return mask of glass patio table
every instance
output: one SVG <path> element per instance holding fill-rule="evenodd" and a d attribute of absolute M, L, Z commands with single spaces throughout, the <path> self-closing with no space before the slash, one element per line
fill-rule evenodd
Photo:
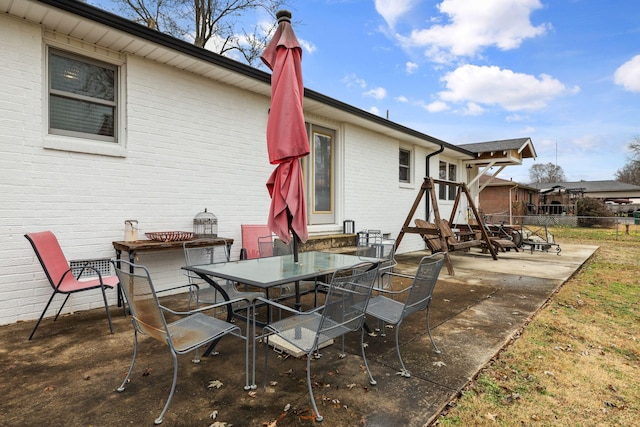
<path fill-rule="evenodd" d="M 194 272 L 212 286 L 216 288 L 226 301 L 230 299 L 224 290 L 216 283 L 215 278 L 228 280 L 243 284 L 254 286 L 265 291 L 272 287 L 295 282 L 295 308 L 299 309 L 300 301 L 299 281 L 311 279 L 330 274 L 342 268 L 346 268 L 364 262 L 379 262 L 381 259 L 335 253 L 316 251 L 298 253 L 298 262 L 294 262 L 293 254 L 272 257 L 233 261 L 220 263 L 186 266 L 182 269 Z M 255 387 L 255 347 L 253 351 L 252 387 Z M 230 303 L 226 311 L 226 320 L 230 321 L 234 314 Z M 205 352 L 205 355 L 212 352 L 218 341 L 214 341 Z M 247 318 L 248 326 L 251 321 Z M 254 324 L 254 337 L 256 324 Z"/>
<path fill-rule="evenodd" d="M 351 266 L 364 261 L 380 261 L 375 258 L 365 258 L 353 255 L 316 251 L 298 253 L 298 262 L 294 262 L 293 254 L 272 257 L 233 261 L 222 263 L 195 265 L 183 267 L 183 269 L 191 271 L 195 273 L 208 283 L 218 289 L 225 299 L 229 299 L 226 293 L 218 286 L 213 278 L 225 279 L 266 290 L 275 286 L 296 282 L 295 304 L 298 308 L 300 303 L 299 281 L 311 279 L 330 274 L 339 269 Z"/>

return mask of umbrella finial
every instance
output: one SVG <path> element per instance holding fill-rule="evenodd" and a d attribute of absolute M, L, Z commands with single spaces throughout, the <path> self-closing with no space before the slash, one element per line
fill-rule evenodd
<path fill-rule="evenodd" d="M 292 15 L 290 11 L 286 10 L 280 10 L 276 12 L 276 16 L 278 24 L 282 22 L 291 22 L 291 19 Z"/>

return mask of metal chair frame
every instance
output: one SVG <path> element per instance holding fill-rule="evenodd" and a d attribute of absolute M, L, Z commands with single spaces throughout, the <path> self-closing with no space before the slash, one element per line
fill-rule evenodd
<path fill-rule="evenodd" d="M 362 263 L 347 269 L 342 269 L 335 272 L 328 287 L 324 305 L 309 311 L 301 312 L 273 301 L 259 298 L 263 302 L 277 307 L 292 314 L 290 316 L 265 326 L 262 335 L 255 339 L 264 339 L 265 343 L 264 385 L 266 389 L 269 346 L 269 336 L 277 335 L 301 351 L 307 354 L 307 385 L 312 406 L 318 422 L 323 420 L 316 405 L 311 382 L 311 359 L 318 358 L 312 355 L 317 353 L 319 343 L 325 340 L 341 337 L 348 333 L 360 330 L 364 334 L 363 328 L 364 314 L 378 271 L 378 263 Z M 361 351 L 370 380 L 371 384 L 376 384 L 369 370 L 364 349 L 363 339 L 361 336 Z M 255 367 L 255 350 L 254 352 L 254 369 Z M 342 351 L 344 355 L 344 340 Z"/>
<path fill-rule="evenodd" d="M 53 293 L 49 299 L 28 339 L 31 340 L 56 294 L 65 294 L 66 296 L 54 319 L 56 322 L 71 294 L 94 289 L 101 289 L 103 300 L 110 330 L 113 334 L 113 328 L 105 289 L 112 289 L 118 285 L 118 278 L 114 276 L 102 276 L 100 271 L 89 265 L 85 265 L 78 274 L 77 277 L 73 275 L 72 270 L 54 234 L 50 230 L 41 232 L 25 234 L 25 238 L 29 241 L 43 269 L 49 283 L 53 289 Z M 79 280 L 85 272 L 90 270 L 97 274 L 97 278 L 88 280 Z"/>
<path fill-rule="evenodd" d="M 405 377 L 411 377 L 405 366 L 402 357 L 399 344 L 399 336 L 400 326 L 405 318 L 418 311 L 426 310 L 426 324 L 429 337 L 436 353 L 441 352 L 435 343 L 430 330 L 429 313 L 433 292 L 440 272 L 445 260 L 444 254 L 434 254 L 422 258 L 417 269 L 415 276 L 395 273 L 384 273 L 389 276 L 413 279 L 412 284 L 400 290 L 382 289 L 376 289 L 377 295 L 372 296 L 366 310 L 365 317 L 373 317 L 395 326 L 395 341 L 397 355 L 401 365 L 401 375 Z M 406 295 L 406 299 L 403 303 L 394 298 Z"/>
<path fill-rule="evenodd" d="M 116 271 L 122 285 L 123 292 L 132 315 L 132 324 L 134 331 L 134 351 L 131 365 L 121 385 L 117 389 L 118 393 L 124 391 L 133 371 L 138 352 L 138 334 L 144 334 L 168 346 L 173 360 L 173 379 L 169 395 L 162 411 L 154 423 L 161 424 L 174 394 L 177 381 L 178 369 L 177 355 L 184 354 L 196 350 L 194 363 L 200 362 L 196 349 L 230 334 L 245 340 L 245 390 L 249 390 L 249 336 L 243 336 L 240 327 L 223 320 L 204 314 L 205 311 L 215 309 L 221 306 L 241 301 L 239 298 L 185 312 L 173 310 L 162 305 L 158 298 L 158 293 L 155 289 L 148 269 L 144 266 L 133 264 L 123 260 L 119 260 L 120 268 L 114 263 Z M 182 316 L 177 320 L 167 324 L 164 312 Z M 164 291 L 174 291 L 191 285 L 185 285 L 163 290 Z M 247 316 L 249 316 L 249 306 L 247 303 Z"/>

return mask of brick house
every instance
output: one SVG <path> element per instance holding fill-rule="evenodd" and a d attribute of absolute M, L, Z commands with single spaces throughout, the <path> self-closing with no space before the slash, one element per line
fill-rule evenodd
<path fill-rule="evenodd" d="M 4 203 L 0 204 L 0 254 L 0 325 L 38 317 L 50 294 L 50 288 L 24 233 L 46 230 L 55 232 L 68 259 L 110 259 L 115 255 L 112 242 L 124 239 L 124 220 L 137 219 L 143 232 L 192 229 L 193 216 L 207 208 L 218 217 L 218 235 L 234 239 L 231 257 L 237 260 L 241 247 L 240 224 L 265 224 L 270 202 L 265 184 L 274 167 L 268 163 L 265 134 L 270 101 L 270 74 L 258 70 L 76 0 L 0 0 L 0 110 L 0 191 Z M 325 209 L 308 206 L 309 235 L 341 234 L 343 220 L 355 220 L 357 229 L 375 228 L 395 239 L 426 175 L 437 177 L 444 171 L 448 180 L 469 182 L 471 191 L 477 194 L 477 181 L 469 180 L 493 161 L 482 158 L 482 149 L 456 146 L 305 88 L 304 112 L 311 144 L 323 144 L 326 158 L 305 158 L 308 204 L 316 200 L 315 162 L 330 164 Z M 159 288 L 184 281 L 182 252 L 141 254 L 137 261 L 151 269 Z M 71 296 L 64 312 L 101 307 L 101 295 L 88 292 Z M 420 236 L 405 237 L 399 251 L 408 252 L 425 248 Z M 443 192 L 439 208 L 448 216 L 454 201 Z M 109 293 L 110 302 L 115 303 L 115 293 Z M 55 314 L 55 302 L 47 315 Z"/>
<path fill-rule="evenodd" d="M 534 187 L 509 180 L 498 178 L 491 178 L 485 175 L 480 178 L 479 209 L 486 215 L 491 216 L 491 221 L 506 221 L 512 224 L 516 224 L 520 222 L 518 218 L 525 215 L 535 215 L 539 202 L 539 190 Z"/>

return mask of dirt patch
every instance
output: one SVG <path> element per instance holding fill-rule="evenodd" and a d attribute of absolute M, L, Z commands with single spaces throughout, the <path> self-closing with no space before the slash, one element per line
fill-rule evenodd
<path fill-rule="evenodd" d="M 345 341 L 346 358 L 340 358 L 340 341 L 322 351 L 323 356 L 311 362 L 312 382 L 317 403 L 327 426 L 389 425 L 424 426 L 438 414 L 486 361 L 471 356 L 477 353 L 494 354 L 511 333 L 526 321 L 529 312 L 519 305 L 529 301 L 532 310 L 546 299 L 551 291 L 518 295 L 518 315 L 514 314 L 514 298 L 500 298 L 501 293 L 513 294 L 513 287 L 524 290 L 531 287 L 518 277 L 479 270 L 466 273 L 459 268 L 455 277 L 442 276 L 435 290 L 431 318 L 432 333 L 443 353 L 435 354 L 426 331 L 424 313 L 413 314 L 402 325 L 400 341 L 407 368 L 413 373 L 410 378 L 401 378 L 394 343 L 394 331 L 387 331 L 386 337 L 367 337 L 369 365 L 379 384 L 370 387 L 360 353 L 360 334 L 351 334 Z M 115 334 L 110 335 L 103 309 L 99 309 L 62 316 L 56 323 L 50 318 L 44 319 L 32 341 L 27 340 L 35 321 L 0 326 L 0 371 L 6 391 L 0 401 L 0 426 L 38 425 L 51 426 L 72 426 L 152 425 L 166 403 L 172 378 L 172 359 L 165 345 L 147 338 L 142 339 L 136 366 L 130 382 L 123 393 L 116 392 L 129 367 L 133 351 L 133 333 L 129 317 L 124 316 L 121 309 L 112 307 Z M 315 424 L 306 383 L 306 360 L 279 356 L 270 349 L 266 390 L 262 388 L 265 351 L 261 343 L 257 352 L 257 387 L 255 394 L 245 391 L 244 342 L 229 335 L 218 344 L 219 355 L 205 358 L 198 364 L 191 363 L 191 355 L 180 356 L 177 388 L 163 424 L 173 426 L 209 426 L 218 421 L 220 426 L 307 426 Z M 397 268 L 404 273 L 418 265 L 410 260 Z M 496 267 L 495 261 L 480 261 L 481 268 Z M 494 313 L 489 319 L 481 316 L 486 312 Z"/>
<path fill-rule="evenodd" d="M 172 360 L 167 347 L 146 337 L 142 338 L 136 366 L 130 382 L 123 393 L 115 391 L 128 371 L 133 349 L 133 335 L 130 320 L 113 308 L 115 334 L 110 334 L 103 311 L 95 310 L 63 316 L 56 321 L 45 319 L 31 342 L 26 339 L 35 323 L 24 322 L 0 328 L 0 337 L 5 347 L 0 353 L 2 378 L 12 387 L 1 402 L 0 425 L 13 426 L 36 425 L 59 426 L 81 425 L 104 426 L 119 424 L 152 425 L 165 403 L 169 393 L 172 377 Z M 217 421 L 236 426 L 262 426 L 277 420 L 277 426 L 314 425 L 306 384 L 306 363 L 304 359 L 287 358 L 269 351 L 269 386 L 263 390 L 264 346 L 258 348 L 258 387 L 253 394 L 244 390 L 244 342 L 232 335 L 222 339 L 217 348 L 221 354 L 202 358 L 199 364 L 192 363 L 192 354 L 178 356 L 179 368 L 177 389 L 162 425 L 208 426 Z M 378 394 L 368 384 L 366 373 L 362 371 L 358 336 L 348 339 L 348 356 L 342 360 L 338 358 L 339 347 L 323 350 L 323 357 L 312 363 L 314 390 L 322 414 L 334 425 L 346 426 L 363 425 L 367 409 L 358 407 L 365 394 Z"/>

